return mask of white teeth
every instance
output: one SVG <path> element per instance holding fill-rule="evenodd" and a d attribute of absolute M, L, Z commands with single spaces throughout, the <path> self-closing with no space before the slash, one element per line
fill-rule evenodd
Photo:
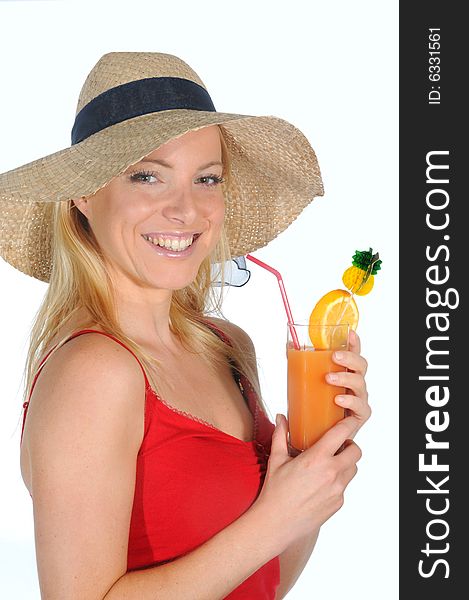
<path fill-rule="evenodd" d="M 187 239 L 165 239 L 161 237 L 153 239 L 149 236 L 143 235 L 144 239 L 154 244 L 173 251 L 179 252 L 184 250 L 188 247 L 193 243 L 194 235 Z"/>

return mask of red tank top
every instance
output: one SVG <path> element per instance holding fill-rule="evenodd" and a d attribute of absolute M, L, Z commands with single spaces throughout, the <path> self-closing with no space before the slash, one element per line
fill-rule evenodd
<path fill-rule="evenodd" d="M 143 441 L 137 455 L 135 491 L 130 523 L 127 566 L 128 571 L 147 568 L 172 561 L 193 550 L 241 516 L 254 502 L 263 484 L 274 426 L 259 405 L 256 393 L 246 378 L 232 372 L 254 417 L 254 440 L 246 442 L 224 432 L 206 422 L 167 404 L 151 387 L 142 364 L 131 350 L 112 335 L 92 329 L 84 329 L 72 334 L 67 340 L 88 332 L 100 333 L 113 339 L 132 353 L 139 363 L 145 379 L 146 391 Z M 275 557 L 256 571 L 225 598 L 232 600 L 274 600 L 280 581 L 279 557 Z M 30 398 L 38 376 L 53 347 L 41 362 L 31 386 Z M 21 436 L 22 440 L 29 398 L 25 403 Z M 225 334 L 210 324 L 215 333 L 228 341 Z"/>

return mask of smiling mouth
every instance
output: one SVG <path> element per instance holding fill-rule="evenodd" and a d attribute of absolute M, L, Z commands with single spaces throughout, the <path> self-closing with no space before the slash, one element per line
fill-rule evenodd
<path fill-rule="evenodd" d="M 162 248 L 168 250 L 175 252 L 182 252 L 188 248 L 200 237 L 201 233 L 197 233 L 186 237 L 177 237 L 155 236 L 153 237 L 148 235 L 142 234 L 143 238 L 154 245 Z"/>

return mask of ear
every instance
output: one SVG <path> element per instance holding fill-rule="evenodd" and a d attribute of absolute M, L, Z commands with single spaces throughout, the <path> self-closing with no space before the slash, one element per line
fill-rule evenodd
<path fill-rule="evenodd" d="M 84 216 L 88 218 L 89 216 L 89 205 L 88 198 L 86 197 L 80 197 L 82 198 L 73 199 L 73 203 L 77 208 Z"/>

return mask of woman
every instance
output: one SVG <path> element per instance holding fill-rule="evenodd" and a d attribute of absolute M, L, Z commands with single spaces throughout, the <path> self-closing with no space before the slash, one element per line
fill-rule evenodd
<path fill-rule="evenodd" d="M 260 248 L 288 226 L 315 195 L 322 195 L 322 183 L 314 151 L 299 130 L 281 119 L 217 113 L 201 80 L 187 64 L 172 55 L 153 53 L 112 53 L 102 56 L 86 80 L 79 99 L 71 147 L 0 176 L 2 196 L 2 255 L 15 267 L 50 284 L 33 328 L 27 370 L 21 453 L 22 476 L 33 500 L 38 573 L 43 599 L 282 598 L 293 585 L 311 554 L 320 526 L 342 505 L 344 489 L 355 474 L 361 451 L 351 439 L 370 414 L 364 377 L 366 366 L 356 334 L 339 363 L 348 368 L 334 384 L 350 388 L 343 404 L 351 414 L 328 432 L 317 444 L 294 459 L 288 455 L 286 418 L 278 414 L 276 428 L 267 417 L 259 395 L 254 349 L 246 333 L 226 320 L 207 317 L 212 265 Z"/>

